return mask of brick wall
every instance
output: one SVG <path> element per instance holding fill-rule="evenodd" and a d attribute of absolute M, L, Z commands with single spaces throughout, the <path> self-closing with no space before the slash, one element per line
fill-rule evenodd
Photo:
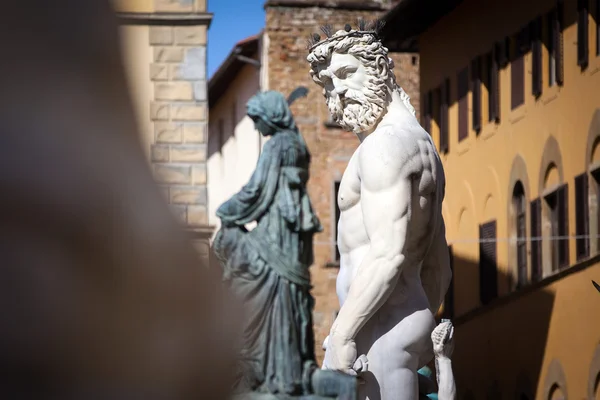
<path fill-rule="evenodd" d="M 335 233 L 334 182 L 340 179 L 351 156 L 359 144 L 358 139 L 353 134 L 325 126 L 330 117 L 321 90 L 309 77 L 309 65 L 306 61 L 306 40 L 312 32 L 320 32 L 319 27 L 327 23 L 333 25 L 336 30 L 348 23 L 355 25 L 359 17 L 369 20 L 379 17 L 391 4 L 387 1 L 340 1 L 337 8 L 330 0 L 327 6 L 309 6 L 313 4 L 325 4 L 325 2 L 302 0 L 271 0 L 266 7 L 266 33 L 269 38 L 268 58 L 269 74 L 269 89 L 278 90 L 286 95 L 299 85 L 305 85 L 309 90 L 308 98 L 298 100 L 292 107 L 296 121 L 312 153 L 311 176 L 308 187 L 309 193 L 325 231 L 315 237 L 315 264 L 312 268 L 313 294 L 316 300 L 314 322 L 318 361 L 322 360 L 321 342 L 328 333 L 335 314 L 339 307 L 335 291 L 336 267 L 327 266 L 335 259 Z M 395 71 L 399 84 L 409 93 L 413 104 L 418 111 L 419 99 L 418 54 L 391 54 L 396 64 Z M 356 10 L 356 3 L 362 4 L 367 10 Z"/>

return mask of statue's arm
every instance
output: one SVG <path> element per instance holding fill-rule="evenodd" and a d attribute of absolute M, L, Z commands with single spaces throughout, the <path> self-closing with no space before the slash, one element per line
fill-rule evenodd
<path fill-rule="evenodd" d="M 380 135 L 363 142 L 358 158 L 361 183 L 361 204 L 365 228 L 370 239 L 370 246 L 351 285 L 346 299 L 331 329 L 331 337 L 349 341 L 354 339 L 359 331 L 388 298 L 395 286 L 405 264 L 404 248 L 411 214 L 409 205 L 412 197 L 412 183 L 409 174 L 403 170 L 406 159 L 399 152 L 397 139 L 388 135 Z"/>
<path fill-rule="evenodd" d="M 454 339 L 453 341 L 454 328 L 451 322 L 443 320 L 434 330 L 431 335 L 435 357 L 438 387 L 438 400 L 456 400 L 456 388 L 452 368 L 451 358 L 454 347 Z"/>

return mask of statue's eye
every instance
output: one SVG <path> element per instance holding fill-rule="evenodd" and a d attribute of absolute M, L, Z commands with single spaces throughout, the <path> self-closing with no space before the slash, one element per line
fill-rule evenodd
<path fill-rule="evenodd" d="M 341 69 L 340 69 L 337 74 L 340 79 L 347 79 L 353 76 L 356 71 L 356 68 L 352 67 L 345 67 Z"/>

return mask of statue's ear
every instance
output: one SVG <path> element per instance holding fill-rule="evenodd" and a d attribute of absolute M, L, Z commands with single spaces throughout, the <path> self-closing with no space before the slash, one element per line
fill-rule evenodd
<path fill-rule="evenodd" d="M 386 57 L 379 55 L 376 59 L 376 66 L 378 73 L 379 76 L 383 78 L 387 77 L 389 73 L 389 63 L 387 57 Z"/>

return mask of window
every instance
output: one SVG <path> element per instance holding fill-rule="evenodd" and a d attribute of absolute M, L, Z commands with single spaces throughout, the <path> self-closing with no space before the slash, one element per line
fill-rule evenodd
<path fill-rule="evenodd" d="M 514 58 L 511 63 L 511 109 L 514 109 L 523 104 L 525 99 L 524 94 L 525 69 L 524 60 L 526 39 L 522 30 L 517 36 L 514 45 Z"/>
<path fill-rule="evenodd" d="M 224 121 L 225 120 L 221 119 L 218 122 L 218 150 L 221 154 L 223 151 L 225 130 L 224 129 Z"/>
<path fill-rule="evenodd" d="M 450 79 L 446 78 L 440 89 L 440 152 L 445 153 L 449 152 L 449 117 L 450 83 Z"/>
<path fill-rule="evenodd" d="M 515 219 L 516 234 L 517 240 L 516 244 L 517 272 L 517 288 L 521 288 L 527 284 L 527 252 L 526 229 L 526 203 L 524 189 L 521 182 L 517 182 L 513 191 L 512 201 Z"/>
<path fill-rule="evenodd" d="M 496 221 L 493 221 L 480 225 L 479 230 L 480 241 L 479 246 L 479 252 L 480 256 L 479 261 L 480 283 L 480 299 L 482 304 L 487 304 L 497 297 L 497 260 L 496 237 Z"/>
<path fill-rule="evenodd" d="M 589 245 L 589 225 L 588 188 L 588 177 L 587 172 L 576 177 L 575 178 L 575 195 L 576 217 L 576 236 L 584 236 L 576 239 L 576 251 L 577 261 L 588 257 L 590 252 Z"/>
<path fill-rule="evenodd" d="M 594 13 L 596 25 L 596 55 L 600 55 L 600 0 L 595 0 L 595 11 Z"/>
<path fill-rule="evenodd" d="M 481 58 L 479 57 L 472 61 L 471 67 L 472 89 L 472 125 L 474 130 L 478 133 L 480 132 L 481 128 L 482 115 L 481 104 Z"/>
<path fill-rule="evenodd" d="M 578 26 L 577 35 L 578 36 L 577 43 L 577 62 L 581 69 L 585 69 L 588 65 L 589 51 L 589 46 L 588 31 L 589 27 L 588 12 L 588 0 L 578 0 L 578 19 L 577 28 Z"/>
<path fill-rule="evenodd" d="M 541 239 L 542 235 L 541 224 L 542 217 L 541 216 L 541 199 L 537 198 L 530 203 L 531 223 L 530 227 L 531 235 L 531 264 L 532 268 L 531 277 L 532 282 L 536 282 L 542 279 L 542 243 Z"/>
<path fill-rule="evenodd" d="M 452 273 L 452 277 L 444 300 L 443 313 L 442 318 L 449 319 L 453 319 L 454 315 L 454 263 L 452 245 L 448 246 L 450 266 Z"/>
<path fill-rule="evenodd" d="M 338 233 L 338 226 L 341 213 L 338 202 L 339 191 L 340 185 L 340 181 L 334 181 L 334 201 L 332 202 L 334 205 L 334 214 L 335 218 L 334 229 L 333 235 L 334 234 L 333 240 L 335 244 L 335 262 L 339 262 L 341 257 L 340 256 L 339 248 L 337 243 Z"/>
<path fill-rule="evenodd" d="M 565 237 L 568 236 L 568 185 L 564 184 L 551 193 L 545 196 L 545 200 L 548 206 L 551 231 L 550 245 L 551 243 L 551 259 L 552 271 L 555 272 L 569 265 L 569 256 L 568 239 Z"/>
<path fill-rule="evenodd" d="M 467 138 L 469 129 L 468 122 L 469 113 L 468 104 L 469 79 L 468 78 L 468 67 L 465 67 L 459 72 L 457 82 L 458 110 L 458 140 L 459 142 Z"/>
<path fill-rule="evenodd" d="M 431 135 L 431 126 L 433 106 L 433 94 L 431 90 L 424 95 L 423 104 L 424 111 L 423 112 L 423 118 L 422 122 L 423 124 L 423 128 Z"/>
<path fill-rule="evenodd" d="M 592 222 L 596 224 L 596 232 L 600 231 L 600 169 L 597 168 L 593 170 L 592 169 L 591 173 L 593 180 L 592 184 L 595 185 L 596 216 L 595 221 Z M 597 235 L 596 241 L 597 245 L 598 252 L 600 252 L 600 235 Z M 589 185 L 588 188 L 589 190 Z"/>
<path fill-rule="evenodd" d="M 498 53 L 495 49 L 493 52 L 487 54 L 486 58 L 487 60 L 486 65 L 487 69 L 484 78 L 484 83 L 488 89 L 488 121 L 500 122 L 500 104 L 499 81 L 499 68 Z"/>
<path fill-rule="evenodd" d="M 563 57 L 563 36 L 562 32 L 563 26 L 563 4 L 562 0 L 558 0 L 555 9 L 550 12 L 547 17 L 548 37 L 549 67 L 549 85 L 552 86 L 555 84 L 562 85 L 564 82 Z"/>
<path fill-rule="evenodd" d="M 543 82 L 542 73 L 542 66 L 543 62 L 542 57 L 542 21 L 541 17 L 537 17 L 531 24 L 532 48 L 532 94 L 537 98 L 542 94 Z"/>

